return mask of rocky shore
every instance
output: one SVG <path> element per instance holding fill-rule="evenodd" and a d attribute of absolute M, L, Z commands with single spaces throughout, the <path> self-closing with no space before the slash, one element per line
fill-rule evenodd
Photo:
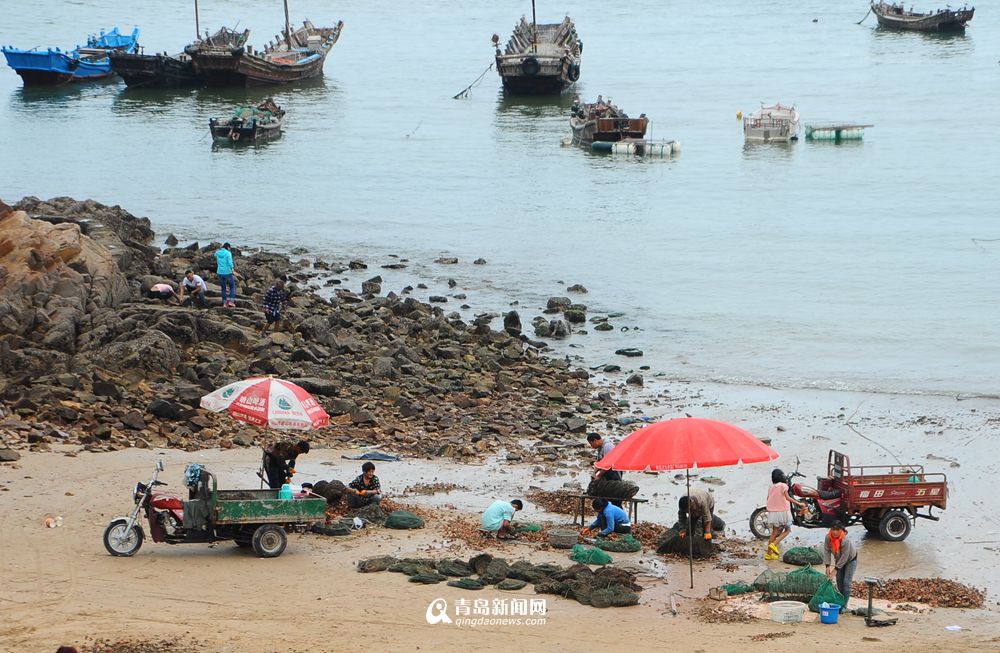
<path fill-rule="evenodd" d="M 541 354 L 546 345 L 525 336 L 517 314 L 480 316 L 470 324 L 439 306 L 382 289 L 378 275 L 364 282 L 358 292 L 337 288 L 329 298 L 318 292 L 333 263 L 233 249 L 239 278 L 237 308 L 221 309 L 214 273 L 216 243 L 179 245 L 171 235 L 159 249 L 149 220 L 88 200 L 26 198 L 12 208 L 0 202 L 0 375 L 0 447 L 12 459 L 22 447 L 45 450 L 50 443 L 77 443 L 94 452 L 136 446 L 193 449 L 258 445 L 278 437 L 198 408 L 201 396 L 232 381 L 265 373 L 291 379 L 313 393 L 331 415 L 332 426 L 309 437 L 332 447 L 376 445 L 394 453 L 468 459 L 499 452 L 511 460 L 545 463 L 560 460 L 567 451 L 583 455 L 583 432 L 615 425 L 619 407 L 609 392 L 599 392 L 588 381 L 589 371 Z M 152 283 L 179 281 L 188 268 L 207 279 L 213 304 L 206 309 L 169 306 L 145 296 Z M 260 297 L 280 277 L 298 288 L 282 331 L 261 339 Z M 556 297 L 551 310 L 565 316 L 536 326 L 538 334 L 550 334 L 583 317 L 580 306 Z M 346 261 L 342 269 L 365 265 Z"/>

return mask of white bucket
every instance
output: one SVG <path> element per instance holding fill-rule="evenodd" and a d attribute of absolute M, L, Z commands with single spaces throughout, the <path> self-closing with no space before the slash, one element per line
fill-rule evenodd
<path fill-rule="evenodd" d="M 770 604 L 772 621 L 779 623 L 796 623 L 801 622 L 804 612 L 807 607 L 805 603 L 794 601 L 775 601 Z"/>

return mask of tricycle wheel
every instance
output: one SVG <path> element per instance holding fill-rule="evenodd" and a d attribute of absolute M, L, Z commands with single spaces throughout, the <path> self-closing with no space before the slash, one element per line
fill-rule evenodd
<path fill-rule="evenodd" d="M 111 522 L 104 532 L 103 539 L 106 549 L 111 555 L 119 557 L 128 557 L 134 555 L 140 548 L 143 542 L 144 534 L 139 524 L 133 525 L 130 533 L 128 529 L 128 519 L 119 519 Z"/>
<path fill-rule="evenodd" d="M 879 528 L 880 520 L 877 511 L 872 510 L 865 513 L 862 518 L 862 524 L 867 531 L 872 534 L 879 534 Z"/>
<path fill-rule="evenodd" d="M 265 558 L 277 557 L 282 553 L 287 544 L 287 538 L 284 531 L 280 526 L 272 524 L 267 524 L 259 527 L 254 533 L 252 540 L 252 545 L 254 550 L 260 557 Z"/>
<path fill-rule="evenodd" d="M 909 516 L 905 512 L 898 510 L 891 510 L 884 515 L 879 524 L 879 533 L 882 539 L 895 542 L 902 541 L 909 535 L 911 528 L 911 521 Z"/>
<path fill-rule="evenodd" d="M 750 529 L 754 536 L 761 539 L 769 537 L 772 529 L 767 525 L 767 511 L 766 507 L 758 507 L 752 514 L 750 518 Z"/>

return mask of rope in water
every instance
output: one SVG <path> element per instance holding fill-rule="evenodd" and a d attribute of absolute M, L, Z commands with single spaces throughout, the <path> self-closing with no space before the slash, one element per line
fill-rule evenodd
<path fill-rule="evenodd" d="M 483 72 L 480 76 L 464 89 L 453 97 L 453 99 L 462 99 L 467 98 L 471 89 L 478 85 L 489 71 L 494 67 L 494 63 L 491 63 Z"/>

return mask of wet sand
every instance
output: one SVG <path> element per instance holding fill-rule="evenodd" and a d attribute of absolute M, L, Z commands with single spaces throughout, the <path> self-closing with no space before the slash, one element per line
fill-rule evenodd
<path fill-rule="evenodd" d="M 693 615 L 709 586 L 738 579 L 751 581 L 765 568 L 762 560 L 744 560 L 737 571 L 723 572 L 708 562 L 695 566 L 695 589 L 689 589 L 686 564 L 668 559 L 652 566 L 659 579 L 641 581 L 647 588 L 638 607 L 602 611 L 548 595 L 545 625 L 461 627 L 426 623 L 425 612 L 430 600 L 509 596 L 492 588 L 474 594 L 443 586 L 414 586 L 396 573 L 357 574 L 352 565 L 361 558 L 377 554 L 462 556 L 470 551 L 462 544 L 445 541 L 432 523 L 423 531 L 374 531 L 345 538 L 293 535 L 282 557 L 263 561 L 231 544 L 169 546 L 147 542 L 133 559 L 112 558 L 104 551 L 100 536 L 111 517 L 127 512 L 133 483 L 147 479 L 158 457 L 168 466 L 161 478 L 177 490 L 185 463 L 206 463 L 225 487 L 255 486 L 256 450 L 182 452 L 132 449 L 108 454 L 27 453 L 16 465 L 0 465 L 0 514 L 4 515 L 0 539 L 0 612 L 0 650 L 44 651 L 91 636 L 189 636 L 205 642 L 209 651 L 316 651 L 375 645 L 391 650 L 494 650 L 513 647 L 527 651 L 576 650 L 625 646 L 607 641 L 609 620 L 631 650 L 661 650 L 667 641 L 677 650 L 771 651 L 775 643 L 750 639 L 760 633 L 791 632 L 781 645 L 802 650 L 995 650 L 1000 644 L 1000 617 L 992 594 L 983 610 L 935 609 L 920 613 L 900 613 L 898 626 L 866 630 L 861 619 L 844 617 L 836 627 L 818 624 L 782 625 L 763 620 L 744 624 L 705 624 Z M 886 396 L 679 384 L 665 387 L 669 399 L 659 398 L 657 411 L 671 417 L 685 412 L 737 422 L 771 441 L 790 469 L 797 454 L 807 475 L 820 474 L 829 447 L 847 450 L 857 462 L 884 464 L 891 460 L 885 451 L 854 433 L 844 422 L 896 452 L 904 462 L 922 462 L 928 471 L 948 472 L 951 504 L 938 523 L 921 521 L 904 544 L 868 540 L 857 527 L 850 534 L 860 546 L 859 577 L 947 577 L 990 590 L 1000 583 L 996 561 L 1000 527 L 993 516 L 977 514 L 991 503 L 987 481 L 997 475 L 991 451 L 992 426 L 1000 417 L 997 400 Z M 389 496 L 417 482 L 451 482 L 469 489 L 402 500 L 430 508 L 477 512 L 494 498 L 522 495 L 530 484 L 555 490 L 568 481 L 586 482 L 586 462 L 539 469 L 492 459 L 477 467 L 422 459 L 378 464 L 377 471 Z M 749 537 L 746 519 L 765 493 L 769 466 L 748 466 L 741 469 L 703 470 L 725 484 L 705 484 L 716 492 L 718 510 L 738 537 Z M 634 475 L 649 501 L 640 518 L 671 521 L 683 483 L 670 476 Z M 342 451 L 316 449 L 300 461 L 298 481 L 354 478 L 361 462 L 340 459 Z M 525 545 L 506 545 L 506 557 L 567 563 L 566 554 Z M 566 521 L 565 517 L 543 514 L 529 503 L 522 519 Z M 797 530 L 791 542 L 819 543 L 823 532 Z M 63 527 L 48 530 L 41 523 L 47 513 L 63 515 Z M 616 555 L 616 559 L 650 562 L 648 554 Z M 668 611 L 671 593 L 680 607 L 676 618 Z M 945 630 L 950 624 L 964 627 L 959 633 Z"/>

